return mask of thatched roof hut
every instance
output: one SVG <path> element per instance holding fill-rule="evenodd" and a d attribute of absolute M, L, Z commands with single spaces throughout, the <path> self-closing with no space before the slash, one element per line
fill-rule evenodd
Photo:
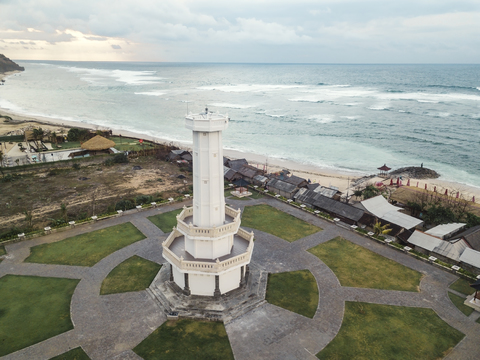
<path fill-rule="evenodd" d="M 81 148 L 86 150 L 95 151 L 106 150 L 115 146 L 115 142 L 111 140 L 105 138 L 99 135 L 96 135 L 96 136 L 89 140 L 81 144 Z"/>

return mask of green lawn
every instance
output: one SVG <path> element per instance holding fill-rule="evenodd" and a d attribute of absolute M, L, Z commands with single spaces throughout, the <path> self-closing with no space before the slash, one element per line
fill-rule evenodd
<path fill-rule="evenodd" d="M 52 147 L 55 149 L 53 150 L 68 149 L 80 148 L 81 146 L 80 141 L 74 141 L 70 142 L 58 143 L 58 145 L 52 144 Z"/>
<path fill-rule="evenodd" d="M 154 360 L 158 359 L 167 360 L 223 360 L 234 359 L 226 331 L 223 323 L 217 322 L 206 322 L 186 319 L 165 322 L 143 341 L 132 350 L 146 360 Z"/>
<path fill-rule="evenodd" d="M 462 333 L 447 324 L 431 309 L 415 308 L 356 302 L 346 302 L 344 319 L 340 330 L 336 337 L 321 351 L 316 356 L 323 360 L 379 360 L 414 359 L 431 360 L 443 358 L 447 352 L 451 349 L 464 337 Z"/>
<path fill-rule="evenodd" d="M 470 282 L 462 278 L 457 279 L 452 285 L 449 286 L 449 288 L 457 291 L 466 295 L 474 294 L 475 290 L 471 287 L 470 286 Z"/>
<path fill-rule="evenodd" d="M 75 288 L 80 280 L 74 279 L 53 278 L 30 276 L 5 275 L 0 280 L 0 357 L 52 337 L 72 329 L 73 325 L 70 318 L 70 302 Z"/>
<path fill-rule="evenodd" d="M 464 304 L 466 298 L 457 295 L 450 292 L 448 292 L 448 295 L 453 304 L 464 314 L 468 317 L 474 310 L 474 309 Z"/>
<path fill-rule="evenodd" d="M 117 137 L 110 137 L 109 139 L 115 142 L 115 148 L 120 151 L 124 151 L 131 150 L 136 151 L 152 149 L 154 146 L 153 144 L 146 142 L 143 143 L 143 145 L 137 140 L 133 139 L 129 139 Z"/>
<path fill-rule="evenodd" d="M 322 229 L 293 216 L 285 213 L 270 206 L 261 204 L 263 205 L 246 206 L 242 215 L 242 225 L 248 227 L 260 230 L 274 235 L 290 242 L 294 241 L 315 233 Z"/>
<path fill-rule="evenodd" d="M 31 248 L 31 255 L 24 261 L 35 263 L 86 266 L 92 266 L 105 257 L 122 248 L 145 238 L 145 237 L 132 223 L 125 223 L 98 230 L 66 239 L 58 242 L 39 245 Z"/>
<path fill-rule="evenodd" d="M 316 280 L 309 270 L 301 270 L 297 271 L 272 274 L 268 274 L 268 280 L 266 296 L 266 300 L 270 303 L 312 319 L 316 312 L 318 304 L 319 296 Z"/>
<path fill-rule="evenodd" d="M 85 353 L 81 347 L 77 347 L 67 352 L 57 356 L 50 359 L 48 360 L 90 360 L 90 359 L 86 353 Z"/>
<path fill-rule="evenodd" d="M 143 290 L 149 287 L 162 265 L 147 260 L 135 255 L 124 261 L 114 268 L 103 281 L 100 292 L 101 295 Z"/>
<path fill-rule="evenodd" d="M 320 244 L 308 250 L 324 262 L 335 274 L 339 280 L 342 286 L 390 290 L 413 291 L 419 291 L 419 286 L 422 274 L 355 244 L 340 237 L 337 237 L 327 242 Z"/>
<path fill-rule="evenodd" d="M 148 219 L 165 233 L 167 233 L 171 232 L 173 227 L 177 225 L 177 221 L 176 216 L 182 212 L 183 208 L 179 209 L 168 212 L 148 217 Z"/>

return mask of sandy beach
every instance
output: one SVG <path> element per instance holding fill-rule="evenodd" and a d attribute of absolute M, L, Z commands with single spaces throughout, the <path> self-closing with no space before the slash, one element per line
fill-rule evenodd
<path fill-rule="evenodd" d="M 352 193 L 357 188 L 383 181 L 386 186 L 391 181 L 377 176 L 366 179 L 359 185 L 358 180 L 370 174 L 351 172 L 343 172 L 330 169 L 326 169 L 276 158 L 233 150 L 225 148 L 224 155 L 230 158 L 246 158 L 250 164 L 266 170 L 270 173 L 287 169 L 294 175 L 308 179 L 315 183 L 319 183 L 323 186 L 336 186 L 340 191 Z M 36 116 L 32 117 L 14 113 L 0 108 L 0 115 L 11 116 L 14 122 L 0 122 L 0 134 L 6 134 L 29 126 L 38 127 L 58 132 L 64 131 L 66 133 L 70 127 L 79 127 L 93 130 L 106 129 L 96 125 Z M 453 182 L 445 181 L 441 179 L 418 179 L 410 178 L 410 186 L 419 188 L 424 189 L 426 184 L 429 190 L 436 188 L 437 192 L 444 193 L 447 188 L 449 193 L 459 192 L 465 200 L 471 200 L 474 195 L 478 203 L 480 200 L 480 188 Z M 121 131 L 114 129 L 110 129 L 114 135 L 148 140 L 159 143 L 173 143 L 165 139 L 137 134 L 133 132 Z M 189 150 L 189 143 L 174 142 L 175 146 Z M 0 78 L 6 77 L 11 74 L 0 74 Z M 403 179 L 403 185 L 407 184 L 407 179 Z"/>

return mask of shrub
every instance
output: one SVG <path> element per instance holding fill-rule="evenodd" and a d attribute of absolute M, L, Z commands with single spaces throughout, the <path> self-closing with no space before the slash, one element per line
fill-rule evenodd
<path fill-rule="evenodd" d="M 146 195 L 139 195 L 141 196 L 137 196 L 135 200 L 136 204 L 143 204 L 152 202 L 152 196 Z"/>
<path fill-rule="evenodd" d="M 78 170 L 79 170 L 81 166 L 79 165 L 81 164 L 76 163 L 75 162 L 72 166 L 73 169 Z"/>
<path fill-rule="evenodd" d="M 67 135 L 67 140 L 72 142 L 75 141 L 81 141 L 86 140 L 89 136 L 89 131 L 86 129 L 71 128 L 68 132 Z"/>
<path fill-rule="evenodd" d="M 124 199 L 126 200 L 122 200 L 116 203 L 115 208 L 115 210 L 122 210 L 124 211 L 135 208 L 135 206 L 130 200 Z"/>
<path fill-rule="evenodd" d="M 113 158 L 113 162 L 116 163 L 128 163 L 129 161 L 127 155 L 124 153 L 117 153 Z"/>

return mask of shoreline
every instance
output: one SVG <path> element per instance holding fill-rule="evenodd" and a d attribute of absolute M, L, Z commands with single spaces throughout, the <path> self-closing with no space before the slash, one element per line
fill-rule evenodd
<path fill-rule="evenodd" d="M 314 183 L 319 183 L 325 187 L 334 186 L 343 192 L 349 191 L 351 194 L 355 188 L 352 184 L 356 181 L 366 176 L 373 175 L 361 172 L 351 172 L 317 167 L 313 165 L 303 164 L 285 159 L 267 157 L 259 154 L 243 152 L 238 150 L 230 149 L 224 149 L 224 156 L 235 159 L 244 158 L 252 165 L 262 168 L 266 167 L 269 172 L 278 172 L 283 169 L 287 169 L 294 175 L 304 178 L 309 179 Z M 91 130 L 106 129 L 108 128 L 97 125 L 67 120 L 35 116 L 24 115 L 0 108 L 0 115 L 7 115 L 15 120 L 11 123 L 3 123 L 10 124 L 37 123 L 44 126 L 56 128 L 60 127 L 67 128 L 77 127 Z M 467 199 L 471 200 L 473 196 L 480 200 L 480 188 L 474 186 L 452 181 L 442 180 L 441 178 L 433 179 L 418 179 L 410 178 L 411 186 L 415 187 L 418 181 L 419 188 L 424 188 L 426 183 L 429 188 L 436 186 L 438 190 L 444 192 L 446 188 L 451 192 L 459 191 Z M 174 141 L 153 136 L 115 129 L 111 129 L 113 135 L 120 135 L 136 139 L 143 139 L 154 142 L 161 143 L 170 143 L 180 148 L 191 150 L 191 144 L 186 142 Z M 390 180 L 386 180 L 377 176 L 364 180 L 363 186 L 381 181 L 388 185 Z M 18 72 L 10 72 L 8 73 L 0 74 L 0 79 L 10 76 Z M 0 123 L 0 130 L 3 126 Z M 406 178 L 403 183 L 406 185 Z"/>

